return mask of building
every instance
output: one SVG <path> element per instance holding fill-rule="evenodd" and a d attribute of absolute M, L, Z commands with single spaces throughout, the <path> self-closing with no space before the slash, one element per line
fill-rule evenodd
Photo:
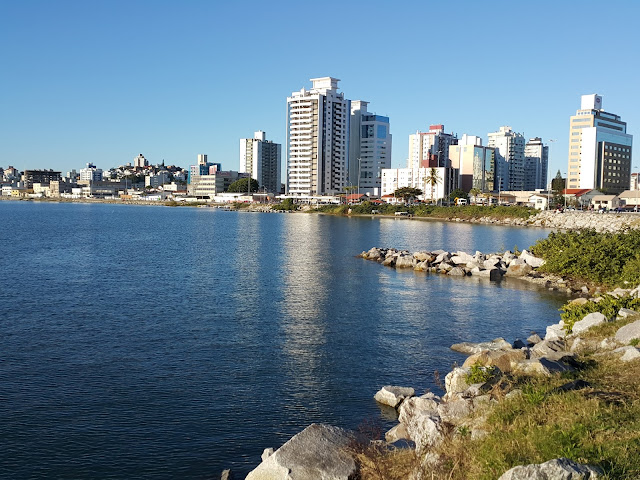
<path fill-rule="evenodd" d="M 101 182 L 103 179 L 103 173 L 102 169 L 97 168 L 93 163 L 87 163 L 85 168 L 80 169 L 79 178 L 79 182 Z"/>
<path fill-rule="evenodd" d="M 383 169 L 391 168 L 391 159 L 392 137 L 390 131 L 389 118 L 371 113 L 367 111 L 368 102 L 359 100 L 351 102 L 348 168 L 348 181 L 351 185 L 356 187 L 359 193 L 375 196 L 381 196 L 381 178 Z"/>
<path fill-rule="evenodd" d="M 496 185 L 494 185 L 494 191 L 502 190 L 515 191 L 520 191 L 524 190 L 524 157 L 525 141 L 523 135 L 513 131 L 510 126 L 503 126 L 496 132 L 488 133 L 488 146 L 495 149 L 495 173 Z"/>
<path fill-rule="evenodd" d="M 531 139 L 526 143 L 524 153 L 524 177 L 523 190 L 547 189 L 547 185 L 548 165 L 549 147 L 544 145 L 541 138 L 537 137 Z"/>
<path fill-rule="evenodd" d="M 192 176 L 191 181 L 188 185 L 187 189 L 188 195 L 203 199 L 211 199 L 227 190 L 231 184 L 239 179 L 248 177 L 248 173 L 240 173 L 236 171 L 216 171 L 211 174 Z"/>
<path fill-rule="evenodd" d="M 382 196 L 387 195 L 391 195 L 399 188 L 408 187 L 413 188 L 417 188 L 423 191 L 422 199 L 426 201 L 435 202 L 444 199 L 448 199 L 450 193 L 458 187 L 458 182 L 459 174 L 458 169 L 445 167 L 423 167 L 415 169 L 410 168 L 396 169 L 382 169 Z M 433 172 L 439 180 L 439 181 L 432 186 L 430 179 Z"/>
<path fill-rule="evenodd" d="M 331 77 L 311 78 L 312 86 L 311 90 L 302 89 L 287 98 L 286 143 L 286 191 L 288 195 L 302 196 L 323 195 L 332 195 L 342 192 L 347 183 L 350 101 L 344 98 L 344 94 L 338 92 L 338 79 Z"/>
<path fill-rule="evenodd" d="M 172 177 L 171 173 L 165 170 L 160 170 L 157 174 L 147 175 L 145 177 L 145 187 L 158 188 L 158 187 L 171 182 Z"/>
<path fill-rule="evenodd" d="M 138 156 L 134 157 L 133 166 L 136 168 L 141 168 L 145 167 L 149 165 L 149 163 L 141 153 Z"/>
<path fill-rule="evenodd" d="M 22 176 L 22 180 L 24 184 L 24 188 L 29 189 L 33 188 L 33 183 L 48 184 L 52 181 L 57 181 L 61 180 L 61 171 L 45 170 L 25 170 Z"/>
<path fill-rule="evenodd" d="M 459 170 L 459 187 L 466 192 L 475 188 L 482 192 L 486 192 L 493 191 L 494 187 L 495 161 L 495 149 L 490 147 L 486 147 L 482 145 L 482 140 L 480 137 L 464 134 L 457 145 L 449 145 L 449 160 L 451 167 Z"/>
<path fill-rule="evenodd" d="M 257 180 L 260 188 L 264 188 L 267 192 L 280 193 L 281 177 L 281 145 L 267 140 L 265 132 L 261 131 L 256 131 L 253 138 L 240 139 L 240 173 L 249 173 L 250 177 Z"/>
<path fill-rule="evenodd" d="M 458 138 L 453 134 L 448 134 L 444 132 L 444 125 L 440 124 L 438 125 L 431 125 L 428 132 L 422 132 L 418 131 L 414 134 L 409 135 L 409 157 L 407 161 L 407 168 L 434 167 L 449 167 L 448 163 L 449 155 L 449 146 L 458 144 Z"/>
<path fill-rule="evenodd" d="M 632 136 L 626 133 L 626 123 L 622 121 L 620 116 L 604 111 L 602 107 L 602 97 L 596 94 L 581 96 L 581 107 L 570 120 L 568 168 L 568 188 L 597 189 L 610 193 L 619 193 L 629 188 L 631 175 L 632 143 Z"/>
<path fill-rule="evenodd" d="M 193 177 L 197 176 L 214 174 L 218 171 L 222 170 L 220 163 L 216 163 L 208 162 L 206 154 L 197 154 L 197 165 L 190 165 L 188 172 L 187 183 L 191 183 Z M 174 175 L 175 180 L 180 178 L 178 176 Z"/>

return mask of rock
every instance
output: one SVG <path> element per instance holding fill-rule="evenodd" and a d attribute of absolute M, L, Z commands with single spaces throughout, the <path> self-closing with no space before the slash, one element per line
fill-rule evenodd
<path fill-rule="evenodd" d="M 564 321 L 561 320 L 559 323 L 551 325 L 546 328 L 545 340 L 563 339 L 566 335 L 566 331 L 564 329 Z"/>
<path fill-rule="evenodd" d="M 457 276 L 464 276 L 466 275 L 466 271 L 461 267 L 457 266 L 447 272 L 448 275 Z"/>
<path fill-rule="evenodd" d="M 611 338 L 605 338 L 598 345 L 599 349 L 604 350 L 612 350 L 618 347 L 618 342 Z"/>
<path fill-rule="evenodd" d="M 398 421 L 404 424 L 408 424 L 412 417 L 427 414 L 432 415 L 436 414 L 440 400 L 438 397 L 431 393 L 428 393 L 419 397 L 410 397 L 400 404 Z"/>
<path fill-rule="evenodd" d="M 389 443 L 394 443 L 400 440 L 409 440 L 410 438 L 405 424 L 400 423 L 395 426 L 385 433 L 385 440 Z"/>
<path fill-rule="evenodd" d="M 572 330 L 572 334 L 578 334 L 588 330 L 593 327 L 600 325 L 607 322 L 607 317 L 599 312 L 594 312 L 587 315 L 581 320 L 574 323 Z"/>
<path fill-rule="evenodd" d="M 634 360 L 640 357 L 640 351 L 635 347 L 629 345 L 615 349 L 612 353 L 616 354 L 620 356 L 620 360 L 626 363 Z"/>
<path fill-rule="evenodd" d="M 483 265 L 485 269 L 489 269 L 495 267 L 496 267 L 501 264 L 501 259 L 498 257 L 491 257 L 485 261 L 484 260 Z"/>
<path fill-rule="evenodd" d="M 632 316 L 638 315 L 640 313 L 630 309 L 624 308 L 623 308 L 619 310 L 618 315 L 619 318 L 626 318 Z"/>
<path fill-rule="evenodd" d="M 442 403 L 438 407 L 438 414 L 443 421 L 451 424 L 458 425 L 473 412 L 473 401 L 463 398 L 459 398 L 457 399 Z"/>
<path fill-rule="evenodd" d="M 585 304 L 589 302 L 590 301 L 586 298 L 582 297 L 571 300 L 569 303 L 569 305 L 576 306 L 580 306 Z"/>
<path fill-rule="evenodd" d="M 564 384 L 561 386 L 554 389 L 553 388 L 553 392 L 557 393 L 561 393 L 576 390 L 587 388 L 591 386 L 591 384 L 583 380 L 579 379 Z"/>
<path fill-rule="evenodd" d="M 600 478 L 602 474 L 599 469 L 588 465 L 584 465 L 565 458 L 558 458 L 539 464 L 532 464 L 524 466 L 518 466 L 509 470 L 502 475 L 498 480 L 590 480 Z"/>
<path fill-rule="evenodd" d="M 362 257 L 371 260 L 377 260 L 385 255 L 384 254 L 379 248 L 372 247 L 368 252 L 363 252 Z"/>
<path fill-rule="evenodd" d="M 388 256 L 382 261 L 382 265 L 387 266 L 391 266 L 391 267 L 395 266 L 396 258 L 397 257 L 392 256 Z"/>
<path fill-rule="evenodd" d="M 374 399 L 378 402 L 395 408 L 404 400 L 415 395 L 415 390 L 409 387 L 389 386 L 384 386 L 374 395 Z"/>
<path fill-rule="evenodd" d="M 634 339 L 640 339 L 640 319 L 634 322 L 619 328 L 614 337 L 617 342 L 627 345 Z"/>
<path fill-rule="evenodd" d="M 523 250 L 519 257 L 522 261 L 523 260 L 529 265 L 534 268 L 537 268 L 543 265 L 545 262 L 543 259 L 536 257 L 528 252 L 527 250 Z"/>
<path fill-rule="evenodd" d="M 532 331 L 532 335 L 531 335 L 526 339 L 529 345 L 534 345 L 542 341 L 541 337 L 536 333 Z"/>
<path fill-rule="evenodd" d="M 522 340 L 518 339 L 516 339 L 512 345 L 514 349 L 516 349 L 527 348 L 527 344 L 525 344 Z"/>
<path fill-rule="evenodd" d="M 413 253 L 413 257 L 420 262 L 421 262 L 428 261 L 426 262 L 431 262 L 436 258 L 429 252 L 421 251 L 419 252 L 415 252 Z"/>
<path fill-rule="evenodd" d="M 420 453 L 441 443 L 444 438 L 445 428 L 439 416 L 435 415 L 426 414 L 412 417 L 406 425 L 406 429 L 411 440 L 415 443 L 417 452 Z"/>
<path fill-rule="evenodd" d="M 509 266 L 504 276 L 515 277 L 520 277 L 525 276 L 532 271 L 532 267 L 526 263 L 519 265 L 512 262 Z"/>
<path fill-rule="evenodd" d="M 511 350 L 512 348 L 511 344 L 501 337 L 488 342 L 472 343 L 474 342 L 464 342 L 452 345 L 450 348 L 453 350 L 461 353 L 472 354 L 478 353 L 485 350 Z"/>
<path fill-rule="evenodd" d="M 527 359 L 526 351 L 519 349 L 510 349 L 508 350 L 486 350 L 472 355 L 467 358 L 463 365 L 463 368 L 469 368 L 473 365 L 478 364 L 484 366 L 496 366 L 503 372 L 511 372 L 516 364 Z"/>
<path fill-rule="evenodd" d="M 439 265 L 438 270 L 440 272 L 447 272 L 452 269 L 454 268 L 451 264 L 443 262 Z"/>
<path fill-rule="evenodd" d="M 265 448 L 261 456 L 261 460 L 264 461 L 268 459 L 274 453 L 274 449 L 272 448 Z"/>
<path fill-rule="evenodd" d="M 532 358 L 518 363 L 513 370 L 513 372 L 528 375 L 540 375 L 549 376 L 556 372 L 574 371 L 574 368 L 558 360 L 551 360 L 547 358 Z"/>
<path fill-rule="evenodd" d="M 416 263 L 417 265 L 417 262 L 413 257 L 412 255 L 407 255 L 401 254 L 396 258 L 395 265 L 396 268 L 413 268 Z"/>
<path fill-rule="evenodd" d="M 345 448 L 353 440 L 353 435 L 344 429 L 320 424 L 313 424 L 294 436 L 247 475 L 246 480 L 309 480 L 324 479 L 347 480 L 354 477 L 357 471 L 355 461 Z"/>
<path fill-rule="evenodd" d="M 450 258 L 450 256 L 448 252 L 438 251 L 432 252 L 437 255 L 433 263 L 442 263 L 447 262 Z M 440 252 L 442 253 L 437 253 Z"/>
<path fill-rule="evenodd" d="M 447 394 L 452 394 L 461 393 L 465 391 L 469 386 L 467 382 L 467 378 L 470 372 L 470 368 L 455 368 L 445 376 L 445 387 Z"/>
<path fill-rule="evenodd" d="M 531 348 L 531 356 L 539 358 L 542 357 L 555 357 L 560 354 L 566 351 L 566 342 L 562 339 L 558 338 L 549 340 L 545 338 L 546 339 L 538 343 Z"/>
<path fill-rule="evenodd" d="M 226 470 L 223 470 L 220 478 L 222 479 L 220 480 L 234 480 L 234 477 L 232 471 L 229 469 L 225 469 Z"/>

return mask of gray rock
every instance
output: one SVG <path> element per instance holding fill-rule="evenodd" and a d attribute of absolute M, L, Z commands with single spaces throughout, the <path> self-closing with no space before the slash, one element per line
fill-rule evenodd
<path fill-rule="evenodd" d="M 612 353 L 620 356 L 620 360 L 626 363 L 634 360 L 640 357 L 640 351 L 635 347 L 629 345 L 615 349 Z"/>
<path fill-rule="evenodd" d="M 607 317 L 599 312 L 594 312 L 585 316 L 582 320 L 575 322 L 572 329 L 572 334 L 579 334 L 588 330 L 593 327 L 603 324 L 607 322 Z"/>
<path fill-rule="evenodd" d="M 632 316 L 639 315 L 639 312 L 630 309 L 624 308 L 623 308 L 619 310 L 618 315 L 619 318 L 626 318 Z"/>
<path fill-rule="evenodd" d="M 457 266 L 447 272 L 448 275 L 457 276 L 464 276 L 466 275 L 466 271 L 461 267 Z"/>
<path fill-rule="evenodd" d="M 525 276 L 532 271 L 532 267 L 526 263 L 519 265 L 512 262 L 509 266 L 504 276 L 515 277 L 520 277 Z"/>
<path fill-rule="evenodd" d="M 560 339 L 566 337 L 566 332 L 564 329 L 564 321 L 561 320 L 559 323 L 551 325 L 546 328 L 545 340 L 549 340 Z"/>
<path fill-rule="evenodd" d="M 382 265 L 387 266 L 395 266 L 396 258 L 397 257 L 392 256 L 388 256 L 382 261 Z"/>
<path fill-rule="evenodd" d="M 467 381 L 467 377 L 470 372 L 470 368 L 455 368 L 445 376 L 445 389 L 448 395 L 451 395 L 464 392 L 470 386 Z"/>
<path fill-rule="evenodd" d="M 511 350 L 512 348 L 511 344 L 501 337 L 488 342 L 481 342 L 477 343 L 469 342 L 464 342 L 452 345 L 450 348 L 455 351 L 462 353 L 471 354 L 479 353 L 486 350 Z"/>
<path fill-rule="evenodd" d="M 534 345 L 542 341 L 541 337 L 536 333 L 532 333 L 532 335 L 531 335 L 526 339 L 529 344 Z"/>
<path fill-rule="evenodd" d="M 640 319 L 634 322 L 624 326 L 619 329 L 616 333 L 614 338 L 618 342 L 626 345 L 630 343 L 634 339 L 640 339 Z"/>
<path fill-rule="evenodd" d="M 512 371 L 515 373 L 519 373 L 529 375 L 538 375 L 549 376 L 557 372 L 562 372 L 573 371 L 574 368 L 559 360 L 551 360 L 547 358 L 534 358 L 525 360 L 517 364 Z"/>
<path fill-rule="evenodd" d="M 374 395 L 374 399 L 378 402 L 395 408 L 404 400 L 415 395 L 415 390 L 409 387 L 389 386 L 384 386 Z"/>
<path fill-rule="evenodd" d="M 531 348 L 531 356 L 539 358 L 542 357 L 555 357 L 559 354 L 563 354 L 566 350 L 566 342 L 562 339 L 558 338 L 549 340 L 545 338 L 546 339 L 538 343 Z"/>
<path fill-rule="evenodd" d="M 438 407 L 438 414 L 443 421 L 454 425 L 458 425 L 472 413 L 474 408 L 472 401 L 464 398 L 457 398 L 457 399 L 442 403 Z"/>
<path fill-rule="evenodd" d="M 385 433 L 385 440 L 389 443 L 394 443 L 400 440 L 409 440 L 410 438 L 405 424 L 400 423 L 395 426 Z"/>
<path fill-rule="evenodd" d="M 225 469 L 226 470 L 223 470 L 220 478 L 222 479 L 220 480 L 234 480 L 234 476 L 231 470 L 229 469 Z"/>
<path fill-rule="evenodd" d="M 413 268 L 416 263 L 417 265 L 417 262 L 413 257 L 412 255 L 407 255 L 401 254 L 396 258 L 395 267 L 398 268 Z"/>
<path fill-rule="evenodd" d="M 514 349 L 518 349 L 525 348 L 528 346 L 520 339 L 516 339 L 512 345 Z"/>
<path fill-rule="evenodd" d="M 315 480 L 319 479 L 346 480 L 353 478 L 356 472 L 356 463 L 346 449 L 353 437 L 351 433 L 345 430 L 327 425 L 313 424 L 293 437 L 265 460 L 255 469 L 248 474 L 246 480 Z"/>
<path fill-rule="evenodd" d="M 498 480 L 590 480 L 600 478 L 602 474 L 599 470 L 592 466 L 580 464 L 565 458 L 560 458 L 545 462 L 541 464 L 532 464 L 524 466 L 518 466 L 509 470 L 502 475 Z"/>
<path fill-rule="evenodd" d="M 431 393 L 428 393 L 419 397 L 412 397 L 407 399 L 400 405 L 398 421 L 401 423 L 406 424 L 410 423 L 412 417 L 424 415 L 433 415 L 437 414 L 438 406 L 440 402 L 440 398 Z"/>
<path fill-rule="evenodd" d="M 448 252 L 437 253 L 440 251 L 438 251 L 432 252 L 437 255 L 433 263 L 440 263 L 447 262 L 450 258 L 450 256 Z"/>
<path fill-rule="evenodd" d="M 406 429 L 411 440 L 415 443 L 417 452 L 421 453 L 428 449 L 441 443 L 444 438 L 445 428 L 442 421 L 438 415 L 425 414 L 412 417 L 406 425 Z"/>
<path fill-rule="evenodd" d="M 420 252 L 415 252 L 413 253 L 413 257 L 420 262 L 426 261 L 429 262 L 433 261 L 435 258 L 432 253 L 423 251 L 418 251 Z"/>

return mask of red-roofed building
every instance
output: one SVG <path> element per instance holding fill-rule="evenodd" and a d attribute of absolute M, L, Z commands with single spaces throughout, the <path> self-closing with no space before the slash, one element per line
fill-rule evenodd
<path fill-rule="evenodd" d="M 601 194 L 598 190 L 592 189 L 585 189 L 569 188 L 562 191 L 562 195 L 566 197 L 567 204 L 575 204 L 582 207 L 590 205 L 593 198 L 596 196 Z"/>

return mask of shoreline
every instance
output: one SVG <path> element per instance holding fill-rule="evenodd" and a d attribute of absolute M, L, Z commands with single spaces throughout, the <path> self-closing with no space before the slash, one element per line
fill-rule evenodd
<path fill-rule="evenodd" d="M 18 202 L 69 203 L 123 205 L 167 207 L 215 208 L 241 212 L 276 213 L 289 213 L 330 215 L 351 218 L 376 218 L 383 219 L 433 221 L 490 225 L 520 227 L 538 227 L 565 231 L 574 230 L 592 229 L 598 232 L 616 232 L 640 228 L 640 213 L 607 213 L 603 214 L 590 212 L 576 211 L 558 213 L 554 211 L 541 211 L 525 219 L 516 217 L 493 217 L 489 215 L 478 217 L 465 218 L 461 217 L 417 216 L 399 216 L 384 214 L 339 214 L 328 212 L 320 212 L 309 209 L 282 211 L 272 209 L 272 204 L 242 204 L 239 208 L 233 204 L 215 204 L 200 202 L 196 203 L 170 202 L 159 202 L 111 199 L 91 199 L 87 198 L 77 199 L 51 198 L 8 198 L 0 196 L 0 200 Z"/>

